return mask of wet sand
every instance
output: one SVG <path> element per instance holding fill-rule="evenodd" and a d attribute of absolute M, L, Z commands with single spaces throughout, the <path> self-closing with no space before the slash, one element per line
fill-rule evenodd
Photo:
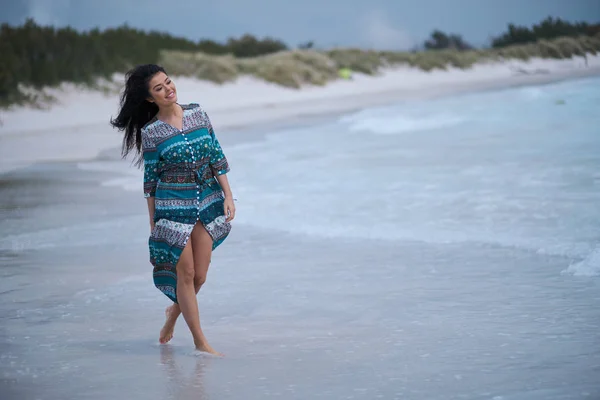
<path fill-rule="evenodd" d="M 215 252 L 208 279 L 199 296 L 201 319 L 210 343 L 227 357 L 220 359 L 194 353 L 184 321 L 179 320 L 172 343 L 162 347 L 156 342 L 168 301 L 152 284 L 145 240 L 148 227 L 144 200 L 139 193 L 99 187 L 107 174 L 77 169 L 71 162 L 33 166 L 4 176 L 0 185 L 3 213 L 0 294 L 1 391 L 5 400 L 53 399 L 266 399 L 519 399 L 544 398 L 543 386 L 552 399 L 596 398 L 600 393 L 596 378 L 600 369 L 600 352 L 592 351 L 598 331 L 589 325 L 594 312 L 589 299 L 598 293 L 598 281 L 562 277 L 554 272 L 564 267 L 565 259 L 499 247 L 313 238 L 236 225 L 226 243 Z M 553 286 L 555 294 L 539 297 L 527 287 L 532 284 Z M 552 364 L 568 356 L 572 365 Z M 505 287 L 504 293 L 493 293 L 498 284 Z M 555 311 L 553 315 L 544 314 L 549 303 Z M 523 368 L 531 372 L 527 380 L 523 380 Z M 71 240 L 73 244 L 57 245 L 62 240 Z M 7 234 L 15 246 L 7 247 Z M 477 260 L 486 260 L 485 271 Z"/>

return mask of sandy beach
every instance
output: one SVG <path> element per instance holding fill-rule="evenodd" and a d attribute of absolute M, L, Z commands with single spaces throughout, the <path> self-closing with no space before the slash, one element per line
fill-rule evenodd
<path fill-rule="evenodd" d="M 231 236 L 214 254 L 207 282 L 199 294 L 201 321 L 213 346 L 227 355 L 223 360 L 193 353 L 184 320 L 179 320 L 172 343 L 163 347 L 156 342 L 168 300 L 152 286 L 147 244 L 148 224 L 140 172 L 119 157 L 120 135 L 107 124 L 117 108 L 117 97 L 67 86 L 54 92 L 60 103 L 48 110 L 14 109 L 0 114 L 1 277 L 0 282 L 0 391 L 2 399 L 303 399 L 552 400 L 600 398 L 600 313 L 595 305 L 600 298 L 599 192 L 597 121 L 598 94 L 592 90 L 600 75 L 600 57 L 588 57 L 587 67 L 582 59 L 479 65 L 473 69 L 426 73 L 410 69 L 390 70 L 377 77 L 355 75 L 354 80 L 293 91 L 247 78 L 222 86 L 185 78 L 176 78 L 180 102 L 200 102 L 208 111 L 232 166 L 230 177 L 239 209 Z"/>

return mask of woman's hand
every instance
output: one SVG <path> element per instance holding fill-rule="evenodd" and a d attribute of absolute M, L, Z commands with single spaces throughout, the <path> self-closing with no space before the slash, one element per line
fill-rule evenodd
<path fill-rule="evenodd" d="M 224 214 L 226 218 L 226 222 L 229 222 L 234 219 L 235 215 L 235 206 L 233 200 L 232 192 L 229 184 L 228 179 L 226 174 L 222 174 L 217 176 L 215 176 L 222 189 L 224 197 Z"/>
<path fill-rule="evenodd" d="M 233 220 L 235 216 L 235 206 L 233 200 L 231 196 L 226 196 L 224 200 L 224 213 L 226 217 L 226 222 L 229 222 Z"/>

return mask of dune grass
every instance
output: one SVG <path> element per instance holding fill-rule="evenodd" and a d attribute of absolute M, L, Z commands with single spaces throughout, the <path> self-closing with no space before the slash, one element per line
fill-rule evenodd
<path fill-rule="evenodd" d="M 420 69 L 424 71 L 445 70 L 452 68 L 467 69 L 478 63 L 497 62 L 508 60 L 528 60 L 533 58 L 552 59 L 566 59 L 578 56 L 597 55 L 600 51 L 600 33 L 593 36 L 565 37 L 522 45 L 488 49 L 477 49 L 462 51 L 449 49 L 412 52 L 378 51 L 353 48 L 339 48 L 327 50 L 289 50 L 251 58 L 237 58 L 232 55 L 210 55 L 199 52 L 167 50 L 158 53 L 158 62 L 172 75 L 187 76 L 222 84 L 233 82 L 240 76 L 251 76 L 280 86 L 297 89 L 307 86 L 322 86 L 339 78 L 339 70 L 344 67 L 354 72 L 375 76 L 387 68 L 402 66 Z M 24 87 L 20 85 L 18 91 L 5 94 L 0 103 L 0 108 L 6 108 L 13 104 L 29 104 L 35 107 L 45 107 L 52 102 L 52 97 L 46 94 L 44 88 Z M 99 86 L 95 82 L 87 82 L 88 87 L 112 94 L 116 91 L 115 86 L 121 87 L 122 83 L 110 82 L 109 86 Z"/>
<path fill-rule="evenodd" d="M 377 75 L 384 68 L 405 65 L 426 71 L 443 70 L 450 68 L 467 69 L 478 63 L 513 59 L 528 60 L 533 58 L 554 59 L 565 59 L 600 52 L 600 35 L 595 36 L 569 37 L 523 45 L 492 49 L 459 51 L 455 50 L 436 50 L 417 52 L 399 52 L 356 49 L 335 49 L 323 51 L 313 50 L 298 50 L 286 51 L 258 57 L 241 59 L 230 56 L 216 56 L 178 51 L 163 51 L 160 56 L 162 64 L 170 74 L 176 75 L 191 76 L 221 84 L 234 81 L 238 76 L 249 75 L 282 86 L 297 89 L 307 85 L 323 85 L 338 78 L 338 69 L 347 67 L 352 71 L 369 75 Z"/>

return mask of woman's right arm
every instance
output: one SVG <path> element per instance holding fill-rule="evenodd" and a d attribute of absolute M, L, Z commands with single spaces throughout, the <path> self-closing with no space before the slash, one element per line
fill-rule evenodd
<path fill-rule="evenodd" d="M 150 227 L 153 231 L 155 223 L 154 221 L 155 203 L 155 197 L 148 197 L 147 199 Z"/>
<path fill-rule="evenodd" d="M 142 146 L 144 170 L 143 184 L 144 192 L 144 196 L 147 200 L 150 224 L 152 230 L 154 227 L 155 201 L 155 195 L 158 179 L 158 168 L 159 158 L 157 149 L 146 133 L 142 129 Z"/>

